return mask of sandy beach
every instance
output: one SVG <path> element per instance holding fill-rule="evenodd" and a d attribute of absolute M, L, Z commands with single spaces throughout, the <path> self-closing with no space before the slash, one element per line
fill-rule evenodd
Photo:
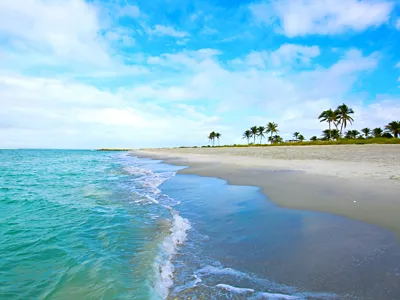
<path fill-rule="evenodd" d="M 280 206 L 288 208 L 326 212 L 378 225 L 394 231 L 400 237 L 400 145 L 336 145 L 334 146 L 300 146 L 224 148 L 195 148 L 153 149 L 137 150 L 132 153 L 137 156 L 163 160 L 170 164 L 186 166 L 190 167 L 179 172 L 183 173 L 224 179 L 232 184 L 254 186 L 260 187 L 263 193 L 271 200 Z"/>

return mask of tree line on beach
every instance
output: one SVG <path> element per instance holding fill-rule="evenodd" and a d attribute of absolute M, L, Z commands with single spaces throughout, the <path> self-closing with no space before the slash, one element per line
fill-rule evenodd
<path fill-rule="evenodd" d="M 371 129 L 367 127 L 362 129 L 359 131 L 355 129 L 345 131 L 348 125 L 352 125 L 354 121 L 354 110 L 345 104 L 343 104 L 338 106 L 335 110 L 329 109 L 322 112 L 318 117 L 319 121 L 328 123 L 328 128 L 323 131 L 321 137 L 313 136 L 308 139 L 312 142 L 321 141 L 338 141 L 343 139 L 354 140 L 359 140 L 377 138 L 386 138 L 388 139 L 400 137 L 400 121 L 393 121 L 387 124 L 383 129 L 379 127 Z M 270 122 L 264 126 L 254 126 L 244 131 L 242 138 L 246 140 L 249 145 L 258 142 L 263 145 L 263 140 L 267 141 L 271 144 L 279 144 L 284 142 L 282 137 L 279 134 L 278 123 Z M 299 132 L 295 132 L 293 135 L 293 139 L 285 142 L 302 142 L 307 139 Z M 221 134 L 213 131 L 209 135 L 209 140 L 214 147 L 216 138 L 219 141 Z"/>

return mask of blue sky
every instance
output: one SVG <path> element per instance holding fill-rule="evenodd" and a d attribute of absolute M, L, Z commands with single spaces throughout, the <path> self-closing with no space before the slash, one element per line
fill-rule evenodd
<path fill-rule="evenodd" d="M 354 128 L 383 126 L 389 122 L 400 118 L 400 4 L 389 0 L 281 0 L 259 1 L 219 0 L 187 1 L 175 0 L 131 1 L 65 0 L 16 0 L 0 2 L 0 148 L 33 147 L 38 148 L 154 147 L 207 144 L 207 134 L 213 130 L 222 133 L 222 143 L 242 143 L 242 132 L 252 125 L 264 125 L 270 121 L 278 123 L 281 136 L 289 139 L 296 130 L 308 137 L 319 134 L 327 126 L 316 119 L 320 112 L 345 102 L 356 111 Z"/>

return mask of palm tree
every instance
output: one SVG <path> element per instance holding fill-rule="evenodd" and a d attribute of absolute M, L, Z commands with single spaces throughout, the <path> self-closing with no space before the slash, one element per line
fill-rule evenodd
<path fill-rule="evenodd" d="M 372 133 L 375 138 L 382 137 L 383 130 L 382 129 L 378 127 L 378 128 L 373 129 L 372 132 Z"/>
<path fill-rule="evenodd" d="M 260 144 L 262 143 L 262 139 L 265 137 L 264 133 L 266 129 L 264 126 L 259 126 L 258 129 L 258 135 L 260 138 Z"/>
<path fill-rule="evenodd" d="M 214 148 L 214 143 L 216 136 L 216 134 L 213 130 L 209 135 L 208 139 L 209 139 L 210 142 L 212 142 Z"/>
<path fill-rule="evenodd" d="M 295 132 L 293 135 L 293 136 L 295 139 L 297 141 L 300 135 L 300 133 L 299 132 Z"/>
<path fill-rule="evenodd" d="M 272 138 L 273 134 L 275 134 L 279 132 L 278 127 L 278 125 L 277 124 L 273 122 L 270 122 L 267 124 L 266 133 L 270 133 L 270 138 L 272 139 L 268 139 L 271 143 L 273 142 L 273 138 Z"/>
<path fill-rule="evenodd" d="M 340 131 L 337 129 L 332 129 L 331 132 L 331 137 L 335 140 L 336 140 L 340 139 L 341 135 Z"/>
<path fill-rule="evenodd" d="M 270 136 L 268 137 L 268 141 L 272 143 L 270 144 L 275 143 L 279 143 L 283 142 L 282 136 L 281 138 L 279 135 L 273 135 L 275 136 Z"/>
<path fill-rule="evenodd" d="M 322 139 L 325 140 L 330 140 L 331 136 L 331 130 L 327 129 L 325 131 L 324 129 L 322 136 L 323 136 Z"/>
<path fill-rule="evenodd" d="M 247 139 L 249 145 L 250 142 L 250 138 L 252 137 L 252 132 L 250 130 L 246 130 L 243 134 L 243 139 Z"/>
<path fill-rule="evenodd" d="M 301 133 L 298 137 L 298 138 L 302 143 L 305 139 L 305 138 Z"/>
<path fill-rule="evenodd" d="M 342 134 L 344 128 L 345 129 L 346 128 L 348 123 L 353 124 L 351 123 L 355 120 L 349 115 L 354 114 L 354 113 L 353 109 L 349 108 L 346 104 L 343 103 L 342 105 L 338 106 L 336 114 L 337 114 L 338 119 L 339 123 L 340 121 L 341 127 L 340 133 Z"/>
<path fill-rule="evenodd" d="M 400 121 L 393 121 L 386 125 L 385 128 L 389 133 L 393 134 L 394 138 L 398 138 L 400 134 Z"/>
<path fill-rule="evenodd" d="M 350 130 L 346 132 L 346 136 L 344 136 L 348 139 L 356 139 L 357 137 L 360 133 L 358 130 Z"/>
<path fill-rule="evenodd" d="M 338 113 L 338 110 L 335 110 L 334 113 L 334 118 L 333 123 L 335 127 L 336 130 L 338 130 L 338 125 L 340 125 L 340 121 Z"/>
<path fill-rule="evenodd" d="M 364 128 L 360 131 L 364 133 L 365 138 L 368 138 L 371 132 L 371 129 L 369 128 Z"/>
<path fill-rule="evenodd" d="M 393 135 L 389 132 L 384 132 L 382 135 L 383 138 L 393 138 Z"/>
<path fill-rule="evenodd" d="M 338 119 L 337 112 L 338 111 L 332 111 L 332 109 L 328 109 L 330 110 L 323 111 L 318 118 L 319 120 L 320 118 L 320 122 L 328 122 L 329 126 L 329 130 L 331 130 L 331 123 L 333 122 L 337 129 L 338 122 L 337 124 Z M 331 139 L 331 136 L 328 138 Z"/>
<path fill-rule="evenodd" d="M 217 138 L 218 142 L 218 147 L 220 145 L 219 140 L 220 142 L 220 137 L 223 136 L 219 133 L 215 133 L 215 137 Z"/>
<path fill-rule="evenodd" d="M 254 138 L 254 142 L 253 142 L 255 145 L 255 141 L 257 134 L 258 136 L 258 127 L 256 126 L 251 127 L 250 129 L 252 133 L 252 137 Z"/>

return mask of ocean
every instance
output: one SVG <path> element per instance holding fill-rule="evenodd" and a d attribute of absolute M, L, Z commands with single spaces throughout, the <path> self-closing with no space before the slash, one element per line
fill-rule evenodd
<path fill-rule="evenodd" d="M 220 179 L 178 174 L 180 167 L 165 164 L 159 161 L 134 157 L 128 153 L 67 150 L 0 150 L 0 299 L 393 299 L 400 294 L 400 247 L 394 234 L 375 226 L 327 214 L 285 209 L 276 206 L 255 187 L 233 186 Z"/>

